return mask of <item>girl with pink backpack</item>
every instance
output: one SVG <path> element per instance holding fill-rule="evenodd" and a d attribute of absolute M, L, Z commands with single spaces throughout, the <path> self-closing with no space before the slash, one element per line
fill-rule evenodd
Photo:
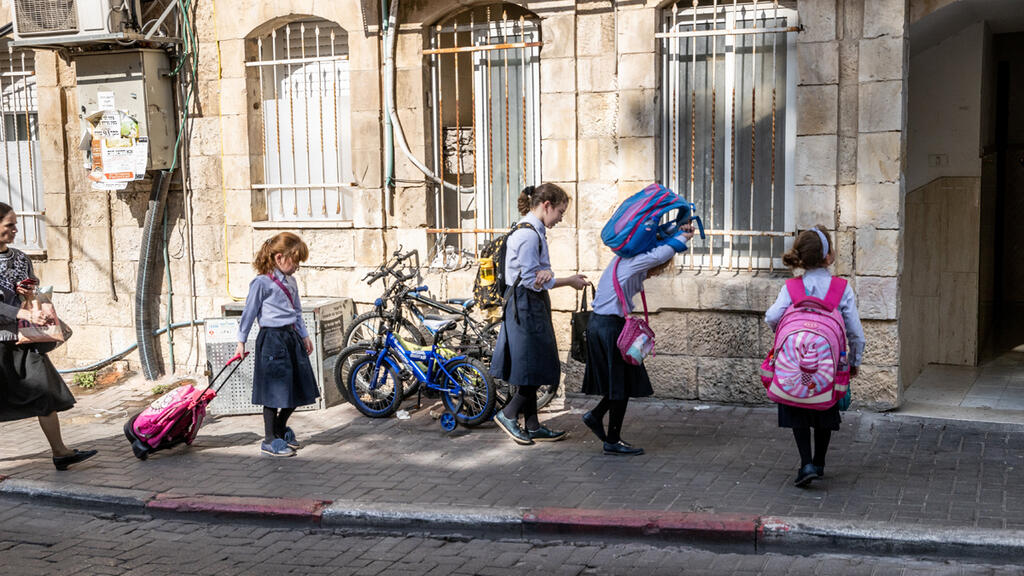
<path fill-rule="evenodd" d="M 643 364 L 643 357 L 653 344 L 653 335 L 641 320 L 628 317 L 633 310 L 633 300 L 637 293 L 641 294 L 645 319 L 647 310 L 643 287 L 644 280 L 658 274 L 670 266 L 674 255 L 687 249 L 687 242 L 694 236 L 692 224 L 684 224 L 676 235 L 644 253 L 624 258 L 616 256 L 599 281 L 587 330 L 587 360 L 582 389 L 583 393 L 602 397 L 599 403 L 590 411 L 583 415 L 583 422 L 603 443 L 603 453 L 610 455 L 642 455 L 644 450 L 621 439 L 621 429 L 629 398 L 649 396 L 653 391 L 647 372 Z M 608 427 L 606 432 L 603 421 L 608 413 Z M 637 344 L 646 337 L 647 345 Z"/>
<path fill-rule="evenodd" d="M 865 340 L 853 292 L 845 280 L 833 277 L 827 268 L 835 262 L 834 244 L 823 226 L 817 226 L 799 233 L 791 249 L 782 256 L 786 267 L 804 269 L 802 277 L 790 279 L 782 288 L 775 302 L 766 312 L 765 319 L 776 333 L 772 351 L 762 367 L 762 375 L 769 397 L 778 403 L 778 426 L 791 429 L 802 461 L 793 485 L 803 487 L 824 476 L 825 459 L 832 431 L 838 430 L 841 422 L 839 401 L 848 395 L 849 378 L 856 375 L 863 356 Z M 812 453 L 811 428 L 814 428 L 814 444 Z"/>

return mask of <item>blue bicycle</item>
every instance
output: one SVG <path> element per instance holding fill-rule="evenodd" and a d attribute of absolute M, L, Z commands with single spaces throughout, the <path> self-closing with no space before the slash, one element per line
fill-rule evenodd
<path fill-rule="evenodd" d="M 441 418 L 442 427 L 450 432 L 459 424 L 474 426 L 490 420 L 495 404 L 495 382 L 481 362 L 464 355 L 457 355 L 451 350 L 437 345 L 445 333 L 459 326 L 456 320 L 426 320 L 434 338 L 430 346 L 422 346 L 406 342 L 395 333 L 396 328 L 402 325 L 402 300 L 407 294 L 426 291 L 426 285 L 414 288 L 398 286 L 389 299 L 393 301 L 389 311 L 385 309 L 386 300 L 378 299 L 375 304 L 376 310 L 385 321 L 382 329 L 371 342 L 360 342 L 342 350 L 338 360 L 342 374 L 339 384 L 344 385 L 344 392 L 354 406 L 366 416 L 378 418 L 390 416 L 399 408 L 403 395 L 403 380 L 414 379 L 423 387 L 439 392 L 446 409 Z"/>

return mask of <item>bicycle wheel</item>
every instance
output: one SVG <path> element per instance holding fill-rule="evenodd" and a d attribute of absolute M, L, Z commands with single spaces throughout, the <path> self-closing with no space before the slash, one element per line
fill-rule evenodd
<path fill-rule="evenodd" d="M 351 346 L 362 341 L 372 341 L 383 328 L 384 319 L 377 311 L 373 310 L 356 316 L 346 330 L 344 337 L 344 346 Z M 426 345 L 427 341 L 417 327 L 403 317 L 397 332 L 405 341 L 419 345 Z"/>
<path fill-rule="evenodd" d="M 345 376 L 350 373 L 351 369 L 355 362 L 366 355 L 374 353 L 375 349 L 368 342 L 359 342 L 343 349 L 338 355 L 333 368 L 333 381 L 335 386 L 339 393 L 345 401 L 351 403 L 351 399 Z"/>
<path fill-rule="evenodd" d="M 471 358 L 458 358 L 448 362 L 444 365 L 445 369 L 462 389 L 461 394 L 443 393 L 442 399 L 447 409 L 455 414 L 456 420 L 461 424 L 468 426 L 475 426 L 487 420 L 492 415 L 495 399 L 495 386 L 494 381 L 481 362 Z"/>
<path fill-rule="evenodd" d="M 558 388 L 557 384 L 553 385 L 546 385 L 538 387 L 538 397 L 537 404 L 538 410 L 542 409 L 548 405 L 553 400 L 557 394 Z"/>
<path fill-rule="evenodd" d="M 351 368 L 344 374 L 350 402 L 364 415 L 375 418 L 388 417 L 397 410 L 402 398 L 402 384 L 398 373 L 388 362 L 383 362 L 379 368 L 376 367 L 377 356 L 371 353 L 357 358 L 350 363 Z M 374 381 L 378 384 L 376 388 L 371 388 Z"/>

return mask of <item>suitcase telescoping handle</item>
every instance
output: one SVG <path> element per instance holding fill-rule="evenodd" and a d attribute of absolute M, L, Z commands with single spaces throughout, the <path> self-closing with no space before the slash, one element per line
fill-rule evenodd
<path fill-rule="evenodd" d="M 212 387 L 217 381 L 226 369 L 234 363 L 234 366 L 220 385 L 215 389 L 215 393 L 218 393 L 225 383 L 229 381 L 237 369 L 248 355 L 251 353 L 247 351 L 242 354 L 237 354 L 230 358 L 211 381 L 210 386 Z"/>

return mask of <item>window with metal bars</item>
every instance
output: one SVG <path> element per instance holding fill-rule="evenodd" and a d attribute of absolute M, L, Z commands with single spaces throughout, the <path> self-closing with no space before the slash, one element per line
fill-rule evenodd
<path fill-rule="evenodd" d="M 540 170 L 539 61 L 541 44 L 539 19 L 528 11 L 510 3 L 495 3 L 464 10 L 429 28 L 429 47 L 424 53 L 431 72 L 430 92 L 432 159 L 440 178 L 455 186 L 455 190 L 435 186 L 432 209 L 435 227 L 428 231 L 436 236 L 435 248 L 471 254 L 493 234 L 503 232 L 518 218 L 517 197 L 525 186 L 539 184 Z"/>
<path fill-rule="evenodd" d="M 38 109 L 33 50 L 14 49 L 7 40 L 0 43 L 0 138 L 3 148 L 0 158 L 0 200 L 13 207 L 18 218 L 18 234 L 14 244 L 21 249 L 36 251 L 45 249 L 43 194 L 40 166 L 38 131 Z"/>
<path fill-rule="evenodd" d="M 253 169 L 253 189 L 261 193 L 266 209 L 266 219 L 272 221 L 350 220 L 352 216 L 352 187 L 349 72 L 347 32 L 336 24 L 322 19 L 308 19 L 289 23 L 254 41 L 254 56 L 246 62 L 251 80 L 258 86 L 259 111 L 257 119 L 261 154 Z"/>
<path fill-rule="evenodd" d="M 781 266 L 781 256 L 793 231 L 793 155 L 796 134 L 795 91 L 797 12 L 770 0 L 742 4 L 723 0 L 680 1 L 664 9 L 658 37 L 660 48 L 661 129 L 659 167 L 661 181 L 694 203 L 708 230 L 708 239 L 685 256 L 684 263 L 695 267 L 765 269 Z"/>

